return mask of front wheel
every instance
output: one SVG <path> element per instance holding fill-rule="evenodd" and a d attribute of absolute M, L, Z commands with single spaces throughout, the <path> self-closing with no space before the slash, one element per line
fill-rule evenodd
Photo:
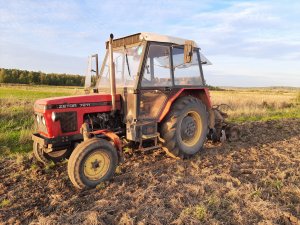
<path fill-rule="evenodd" d="M 80 189 L 87 188 L 91 188 L 95 187 L 100 183 L 104 181 L 108 180 L 113 176 L 118 163 L 118 157 L 116 149 L 107 141 L 103 139 L 94 138 L 83 142 L 77 146 L 71 155 L 68 164 L 68 174 L 70 179 L 74 186 Z"/>
<path fill-rule="evenodd" d="M 200 151 L 206 139 L 208 128 L 208 114 L 205 105 L 198 99 L 194 97 L 190 96 L 186 96 L 179 99 L 173 104 L 171 109 L 169 113 L 163 123 L 161 127 L 161 135 L 165 142 L 165 147 L 172 153 L 176 156 L 183 158 L 193 155 Z"/>
<path fill-rule="evenodd" d="M 72 151 L 71 147 L 70 147 L 66 149 L 50 152 L 48 153 L 44 152 L 44 150 L 41 145 L 37 142 L 34 141 L 33 146 L 33 153 L 36 160 L 44 164 L 47 164 L 51 162 L 57 163 L 62 161 L 65 159 L 69 158 L 70 155 Z"/>

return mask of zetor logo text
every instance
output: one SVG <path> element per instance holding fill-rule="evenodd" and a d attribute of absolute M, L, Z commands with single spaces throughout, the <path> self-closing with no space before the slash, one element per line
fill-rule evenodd
<path fill-rule="evenodd" d="M 86 107 L 90 107 L 91 105 L 91 103 L 82 103 L 76 104 L 77 103 L 73 104 L 66 104 L 58 105 L 59 110 L 60 109 L 69 108 Z"/>

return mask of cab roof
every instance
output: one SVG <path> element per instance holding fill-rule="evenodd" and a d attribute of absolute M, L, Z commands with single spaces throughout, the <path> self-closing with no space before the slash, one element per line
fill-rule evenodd
<path fill-rule="evenodd" d="M 157 42 L 172 43 L 178 45 L 184 45 L 186 41 L 190 41 L 187 39 L 185 39 L 171 36 L 158 34 L 154 33 L 146 32 L 141 32 L 143 33 L 139 33 L 140 39 L 140 40 L 153 41 Z M 193 42 L 196 44 L 193 46 L 198 47 L 196 43 L 197 42 Z"/>
<path fill-rule="evenodd" d="M 140 32 L 142 33 L 138 33 L 114 39 L 114 43 L 118 46 L 120 46 L 126 44 L 131 44 L 145 40 L 146 41 L 153 41 L 157 42 L 170 43 L 178 45 L 184 45 L 186 41 L 190 41 L 191 40 L 176 37 L 147 32 Z M 196 43 L 194 41 L 195 45 L 193 46 L 198 47 Z M 105 43 L 108 44 L 108 42 Z"/>
<path fill-rule="evenodd" d="M 121 47 L 125 45 L 128 45 L 140 42 L 144 40 L 145 41 L 150 41 L 166 43 L 171 43 L 177 45 L 184 45 L 186 41 L 191 41 L 188 39 L 180 38 L 171 36 L 158 34 L 149 32 L 140 32 L 142 33 L 138 33 L 114 39 L 113 42 L 113 47 L 116 48 Z M 211 64 L 211 62 L 200 52 L 202 64 L 212 65 Z M 194 42 L 194 47 L 199 48 L 196 42 Z M 106 42 L 106 47 L 108 50 L 108 42 Z"/>

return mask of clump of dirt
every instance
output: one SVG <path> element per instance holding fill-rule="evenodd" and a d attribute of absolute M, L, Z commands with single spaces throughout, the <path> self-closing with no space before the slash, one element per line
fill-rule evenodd
<path fill-rule="evenodd" d="M 113 180 L 100 185 L 96 189 L 79 191 L 74 188 L 68 178 L 66 171 L 66 163 L 45 168 L 41 167 L 31 156 L 20 159 L 5 158 L 0 161 L 0 223 L 11 224 L 185 224 L 300 224 L 300 119 L 288 119 L 276 121 L 245 123 L 238 126 L 242 132 L 241 141 L 218 144 L 206 143 L 205 148 L 202 152 L 187 160 L 177 160 L 169 158 L 161 152 L 155 152 L 147 154 L 135 154 L 121 165 Z"/>

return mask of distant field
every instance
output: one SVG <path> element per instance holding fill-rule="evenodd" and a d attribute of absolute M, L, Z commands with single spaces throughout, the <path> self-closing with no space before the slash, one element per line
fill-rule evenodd
<path fill-rule="evenodd" d="M 300 118 L 300 89 L 271 89 L 266 88 L 248 89 L 242 89 L 234 89 L 223 91 L 212 91 L 211 94 L 213 104 L 217 105 L 220 104 L 226 104 L 230 107 L 223 107 L 229 115 L 229 120 L 235 122 L 258 121 L 272 120 L 276 119 L 289 118 Z"/>
<path fill-rule="evenodd" d="M 33 125 L 33 104 L 36 99 L 59 96 L 74 95 L 83 94 L 83 88 L 79 87 L 66 87 L 44 86 L 16 85 L 0 85 L 0 155 L 5 155 L 18 152 L 27 152 L 31 150 L 31 134 L 34 130 Z M 300 118 L 300 91 L 295 89 L 244 89 L 234 89 L 236 90 L 216 91 L 211 91 L 211 95 L 213 104 L 218 104 L 225 103 L 231 107 L 227 111 L 229 115 L 229 120 L 234 122 L 255 121 L 289 118 Z"/>

